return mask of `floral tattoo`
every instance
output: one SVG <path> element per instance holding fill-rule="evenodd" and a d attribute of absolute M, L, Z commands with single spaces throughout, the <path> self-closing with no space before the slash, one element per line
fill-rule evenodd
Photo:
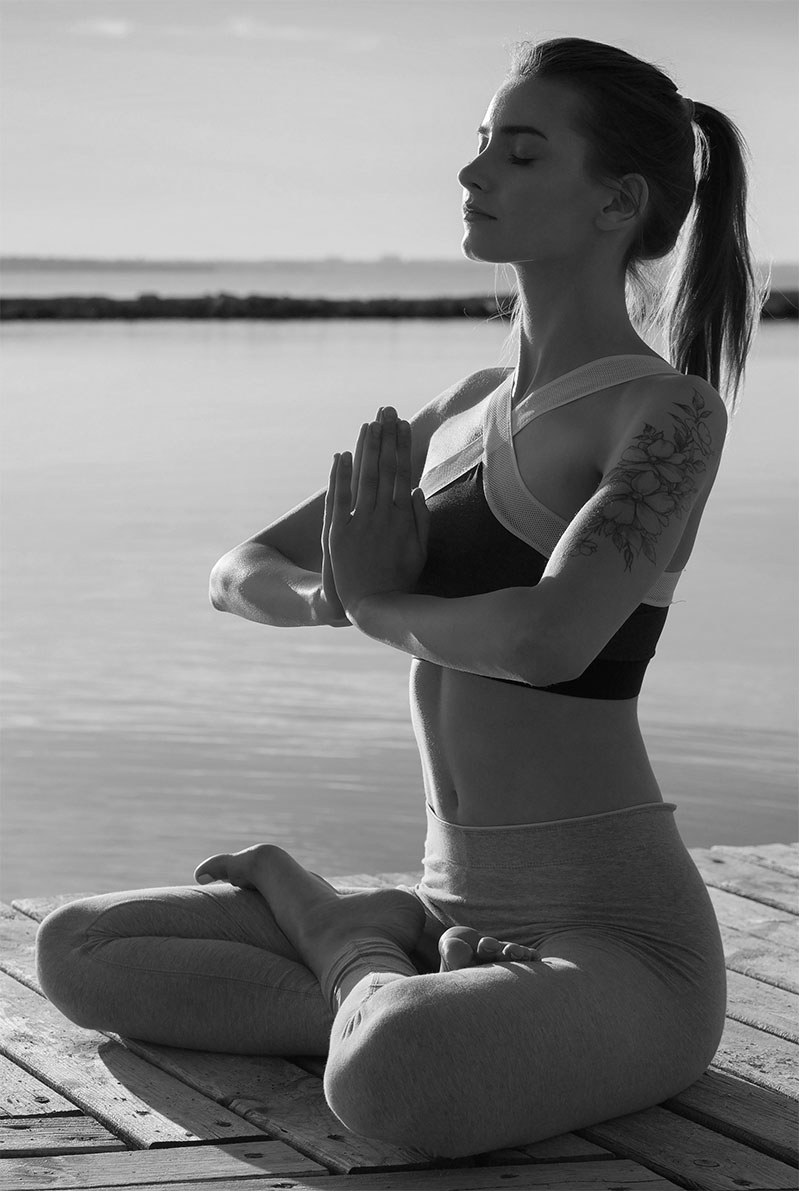
<path fill-rule="evenodd" d="M 569 550 L 569 555 L 590 555 L 595 552 L 602 537 L 609 537 L 623 556 L 626 570 L 631 570 L 635 558 L 642 554 L 652 563 L 656 562 L 655 542 L 671 516 L 682 517 L 686 498 L 697 490 L 696 477 L 706 470 L 706 459 L 711 449 L 711 436 L 705 421 L 712 416 L 699 393 L 694 389 L 692 404 L 676 403 L 674 408 L 683 411 L 683 416 L 673 413 L 674 432 L 671 437 L 647 423 L 642 431 L 626 449 L 608 478 L 613 492 L 592 515 L 581 537 Z"/>

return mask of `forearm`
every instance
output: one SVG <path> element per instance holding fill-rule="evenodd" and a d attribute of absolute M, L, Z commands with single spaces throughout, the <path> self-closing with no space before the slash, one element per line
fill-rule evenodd
<path fill-rule="evenodd" d="M 332 620 L 322 592 L 321 574 L 298 566 L 272 546 L 248 543 L 231 551 L 220 559 L 211 572 L 209 595 L 214 608 L 249 620 L 277 627 L 306 627 L 324 625 L 347 627 L 350 622 L 345 619 Z"/>
<path fill-rule="evenodd" d="M 398 593 L 377 594 L 362 598 L 350 613 L 350 619 L 366 635 L 418 658 L 449 668 L 492 677 L 543 686 L 573 677 L 555 634 L 547 625 L 534 588 L 511 588 L 476 596 L 454 599 Z"/>

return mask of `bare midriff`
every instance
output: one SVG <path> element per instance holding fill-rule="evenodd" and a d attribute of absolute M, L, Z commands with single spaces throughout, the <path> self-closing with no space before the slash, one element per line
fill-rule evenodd
<path fill-rule="evenodd" d="M 411 667 L 410 696 L 413 723 L 422 763 L 427 802 L 442 820 L 465 826 L 493 826 L 545 822 L 606 812 L 663 800 L 646 753 L 637 718 L 637 700 L 596 700 L 548 693 L 414 660 Z"/>

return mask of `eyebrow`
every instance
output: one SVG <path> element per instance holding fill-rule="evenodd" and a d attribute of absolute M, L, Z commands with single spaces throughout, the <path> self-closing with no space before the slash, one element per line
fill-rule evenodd
<path fill-rule="evenodd" d="M 527 133 L 539 136 L 546 140 L 549 140 L 540 130 L 532 126 L 520 124 L 518 125 L 504 125 L 499 128 L 500 133 L 506 135 L 515 135 L 523 133 Z M 477 131 L 479 135 L 488 135 L 489 129 L 482 124 Z"/>

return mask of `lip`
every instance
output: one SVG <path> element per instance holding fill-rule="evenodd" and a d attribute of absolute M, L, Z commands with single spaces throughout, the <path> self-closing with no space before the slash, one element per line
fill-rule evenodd
<path fill-rule="evenodd" d="M 472 204 L 468 203 L 462 207 L 464 221 L 489 220 L 495 220 L 496 218 L 481 210 Z"/>

